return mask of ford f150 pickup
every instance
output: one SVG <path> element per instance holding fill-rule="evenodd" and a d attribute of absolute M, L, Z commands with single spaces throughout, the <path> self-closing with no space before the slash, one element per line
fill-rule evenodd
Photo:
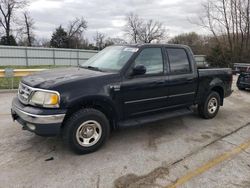
<path fill-rule="evenodd" d="M 43 136 L 53 136 L 61 133 L 64 140 L 75 152 L 83 154 L 93 152 L 102 146 L 109 135 L 110 131 L 122 126 L 130 126 L 154 121 L 184 114 L 190 112 L 190 107 L 196 105 L 201 116 L 206 119 L 214 118 L 223 104 L 224 98 L 231 94 L 232 74 L 232 70 L 228 68 L 214 69 L 198 69 L 195 62 L 192 52 L 189 47 L 181 45 L 141 44 L 143 45 L 136 45 L 112 46 L 106 48 L 93 57 L 88 60 L 78 67 L 70 68 L 61 68 L 49 70 L 24 77 L 20 83 L 17 97 L 13 99 L 12 107 L 11 111 L 13 119 L 18 121 L 25 129 Z"/>

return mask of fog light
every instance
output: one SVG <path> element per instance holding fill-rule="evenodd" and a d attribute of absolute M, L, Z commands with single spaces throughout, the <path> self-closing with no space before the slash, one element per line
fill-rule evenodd
<path fill-rule="evenodd" d="M 36 129 L 35 125 L 27 123 L 26 125 L 30 130 L 34 131 Z"/>

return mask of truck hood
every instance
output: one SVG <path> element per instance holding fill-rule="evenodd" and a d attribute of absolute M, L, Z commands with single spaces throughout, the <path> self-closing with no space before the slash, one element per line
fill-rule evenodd
<path fill-rule="evenodd" d="M 113 74 L 113 73 L 102 72 L 98 71 L 90 70 L 82 68 L 70 67 L 72 68 L 59 68 L 43 71 L 24 77 L 23 76 L 22 82 L 32 87 L 34 87 L 46 89 L 57 86 L 58 84 L 62 84 L 77 80 L 89 79 L 90 78 L 103 76 Z"/>

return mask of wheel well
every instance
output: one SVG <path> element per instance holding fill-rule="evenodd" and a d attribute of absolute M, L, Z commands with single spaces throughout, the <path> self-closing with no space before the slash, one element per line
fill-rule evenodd
<path fill-rule="evenodd" d="M 224 99 L 224 89 L 222 87 L 218 86 L 214 87 L 210 90 L 217 92 L 220 96 L 220 100 L 222 106 L 223 105 Z"/>
<path fill-rule="evenodd" d="M 101 100 L 97 100 L 93 99 L 94 100 L 84 100 L 74 105 L 73 105 L 69 108 L 68 109 L 65 117 L 64 122 L 74 113 L 79 110 L 83 108 L 93 108 L 100 111 L 106 116 L 109 121 L 111 126 L 111 130 L 115 128 L 116 128 L 116 113 L 114 108 L 107 102 Z"/>

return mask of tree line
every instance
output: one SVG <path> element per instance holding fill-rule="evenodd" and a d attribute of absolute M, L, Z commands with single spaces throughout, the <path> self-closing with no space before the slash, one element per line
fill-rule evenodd
<path fill-rule="evenodd" d="M 50 39 L 39 39 L 34 35 L 35 23 L 27 9 L 29 5 L 28 0 L 0 0 L 0 27 L 2 31 L 1 36 L 0 45 L 7 45 L 34 46 L 39 46 L 61 48 L 69 48 L 101 50 L 107 46 L 115 44 L 138 43 L 155 43 L 166 42 L 176 44 L 182 44 L 189 45 L 195 54 L 202 54 L 206 55 L 208 61 L 214 66 L 226 66 L 230 67 L 233 63 L 240 62 L 250 63 L 250 0 L 206 0 L 202 7 L 202 13 L 197 16 L 199 21 L 190 23 L 198 25 L 210 33 L 205 35 L 200 35 L 194 32 L 181 34 L 171 38 L 169 36 L 164 23 L 151 19 L 146 20 L 134 13 L 129 13 L 126 17 L 126 24 L 123 29 L 126 40 L 122 38 L 113 38 L 109 37 L 104 33 L 97 31 L 94 35 L 91 42 L 84 36 L 85 32 L 88 28 L 88 23 L 83 17 L 70 20 L 66 26 L 59 25 L 53 33 Z"/>

